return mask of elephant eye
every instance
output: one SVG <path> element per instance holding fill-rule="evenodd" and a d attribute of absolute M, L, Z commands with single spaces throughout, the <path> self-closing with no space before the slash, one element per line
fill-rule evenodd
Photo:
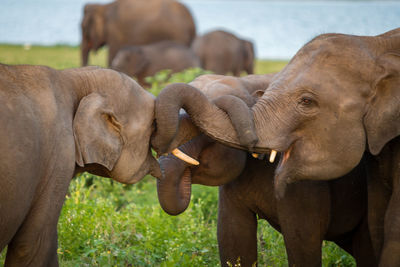
<path fill-rule="evenodd" d="M 302 97 L 300 101 L 300 105 L 301 104 L 305 106 L 309 106 L 313 103 L 313 99 L 312 99 L 309 97 Z"/>

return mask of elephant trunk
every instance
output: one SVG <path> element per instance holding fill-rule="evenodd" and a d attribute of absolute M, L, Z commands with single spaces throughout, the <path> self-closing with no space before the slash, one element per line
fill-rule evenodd
<path fill-rule="evenodd" d="M 171 142 L 170 145 L 171 148 L 176 148 L 192 139 L 197 136 L 201 134 L 201 132 L 199 128 L 194 124 L 193 123 L 190 117 L 187 113 L 181 113 L 179 116 L 179 129 L 174 138 Z"/>
<path fill-rule="evenodd" d="M 157 126 L 157 131 L 152 140 L 152 145 L 158 153 L 162 154 L 173 150 L 173 140 L 175 139 L 180 127 L 179 112 L 182 107 L 189 114 L 192 120 L 201 130 L 214 139 L 234 147 L 244 149 L 250 149 L 257 141 L 257 137 L 255 134 L 254 124 L 251 111 L 245 103 L 239 98 L 232 96 L 224 96 L 212 102 L 199 90 L 187 84 L 178 83 L 169 85 L 163 89 L 156 100 L 156 110 L 155 115 Z"/>
<path fill-rule="evenodd" d="M 88 41 L 84 38 L 82 39 L 81 48 L 81 66 L 86 66 L 88 65 L 88 61 L 89 53 L 91 49 L 91 48 Z"/>
<path fill-rule="evenodd" d="M 162 172 L 162 178 L 157 180 L 157 189 L 159 201 L 161 206 L 165 212 L 171 215 L 177 215 L 185 211 L 190 202 L 191 190 L 191 171 L 188 164 L 169 154 L 169 155 L 160 157 L 159 161 Z M 210 141 L 204 138 L 196 138 L 185 144 L 180 147 L 183 152 L 197 158 L 205 144 Z"/>

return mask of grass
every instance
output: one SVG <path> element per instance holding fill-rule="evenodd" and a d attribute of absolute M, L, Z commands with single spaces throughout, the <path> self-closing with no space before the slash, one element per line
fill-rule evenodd
<path fill-rule="evenodd" d="M 158 204 L 155 179 L 149 176 L 135 185 L 124 185 L 105 178 L 100 178 L 84 173 L 72 180 L 66 200 L 62 210 L 58 226 L 59 236 L 59 244 L 58 253 L 60 266 L 176 266 L 219 266 L 219 260 L 216 236 L 216 228 L 218 192 L 216 187 L 193 186 L 192 200 L 187 212 L 175 217 L 166 215 Z M 7 64 L 24 64 L 47 65 L 57 69 L 78 67 L 80 63 L 79 47 L 55 46 L 51 47 L 33 46 L 28 49 L 17 45 L 0 45 L 0 62 Z M 258 227 L 259 253 L 259 266 L 287 266 L 287 260 L 282 236 L 271 227 L 266 221 L 260 220 Z M 355 266 L 353 259 L 334 244 L 326 241 L 323 251 L 323 266 Z M 288 62 L 282 61 L 273 61 L 257 60 L 255 72 L 259 74 L 279 71 Z M 104 66 L 106 62 L 106 50 L 100 50 L 97 54 L 90 57 L 90 64 Z M 198 69 L 175 76 L 176 78 L 186 80 L 199 74 Z M 93 177 L 93 185 L 85 186 L 87 179 Z M 0 264 L 4 262 L 5 250 L 0 256 Z M 154 87 L 159 87 L 161 83 L 157 82 Z M 157 95 L 158 90 L 152 90 Z"/>

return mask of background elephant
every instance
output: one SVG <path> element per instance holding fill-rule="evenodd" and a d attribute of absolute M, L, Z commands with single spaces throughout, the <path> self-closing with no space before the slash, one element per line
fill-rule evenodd
<path fill-rule="evenodd" d="M 400 96 L 400 28 L 377 36 L 356 36 L 340 34 L 324 34 L 315 38 L 301 48 L 287 66 L 275 76 L 269 88 L 249 111 L 250 115 L 243 119 L 254 121 L 255 132 L 251 135 L 257 137 L 243 145 L 237 137 L 243 135 L 231 123 L 238 118 L 231 118 L 204 97 L 200 100 L 199 93 L 194 90 L 196 101 L 190 101 L 191 91 L 177 97 L 175 105 L 192 107 L 188 112 L 193 120 L 204 132 L 223 143 L 264 153 L 271 149 L 281 152 L 280 162 L 275 173 L 275 184 L 278 194 L 283 197 L 287 184 L 299 180 L 330 180 L 341 176 L 352 170 L 360 161 L 367 147 L 372 155 L 370 160 L 374 166 L 369 172 L 371 182 L 378 180 L 378 184 L 369 184 L 369 191 L 369 225 L 376 255 L 380 260 L 380 266 L 396 266 L 400 261 L 400 197 L 399 170 Z M 168 131 L 177 125 L 170 125 L 170 115 L 166 115 L 158 130 L 162 134 L 171 135 Z M 170 102 L 168 107 L 175 112 L 176 108 Z M 169 101 L 173 98 L 172 90 L 168 94 Z M 163 114 L 159 113 L 158 122 Z"/>
<path fill-rule="evenodd" d="M 10 66 L 0 64 L 1 105 L 0 134 L 0 144 L 2 159 L 0 165 L 0 251 L 8 245 L 5 266 L 57 266 L 57 222 L 70 182 L 75 173 L 86 171 L 106 177 L 112 177 L 117 181 L 125 183 L 135 183 L 148 173 L 158 177 L 160 173 L 159 165 L 150 152 L 149 142 L 154 118 L 154 97 L 126 75 L 110 70 L 91 67 L 77 69 L 55 70 L 47 67 L 22 65 Z"/>
<path fill-rule="evenodd" d="M 112 62 L 111 67 L 112 68 L 118 71 L 122 71 L 130 76 L 136 77 L 141 85 L 146 85 L 145 77 L 152 76 L 159 71 L 166 69 L 170 69 L 173 73 L 182 71 L 185 69 L 193 67 L 200 67 L 199 60 L 195 54 L 186 46 L 170 41 L 163 41 L 154 44 L 139 46 L 130 46 L 119 50 Z"/>
<path fill-rule="evenodd" d="M 109 49 L 108 60 L 108 66 L 110 66 L 113 59 L 118 50 L 127 45 L 139 45 L 148 44 L 165 40 L 173 40 L 189 47 L 195 36 L 195 25 L 192 16 L 187 8 L 182 4 L 176 1 L 168 0 L 151 0 L 147 1 L 125 0 L 119 0 L 111 3 L 103 5 L 99 4 L 87 4 L 84 8 L 84 14 L 81 25 L 82 31 L 81 51 L 82 61 L 82 65 L 87 65 L 89 52 L 92 50 L 96 51 L 104 45 L 108 45 Z"/>
<path fill-rule="evenodd" d="M 192 45 L 192 49 L 199 58 L 200 59 L 202 68 L 206 70 L 210 70 L 217 74 L 226 74 L 229 72 L 236 76 L 240 76 L 241 72 L 245 71 L 249 74 L 253 74 L 254 59 L 255 57 L 253 44 L 249 41 L 240 39 L 231 33 L 225 31 L 217 30 L 218 31 L 213 31 L 198 37 L 194 41 Z"/>
<path fill-rule="evenodd" d="M 376 264 L 367 226 L 367 190 L 365 166 L 362 164 L 349 174 L 340 179 L 327 182 L 302 181 L 290 185 L 284 197 L 280 199 L 275 198 L 273 175 L 277 164 L 271 164 L 263 160 L 255 159 L 246 152 L 225 146 L 202 134 L 179 147 L 182 151 L 199 160 L 200 166 L 188 165 L 171 154 L 159 158 L 163 174 L 162 178 L 157 182 L 158 194 L 161 206 L 169 214 L 176 215 L 184 211 L 189 204 L 191 183 L 213 186 L 220 186 L 219 198 L 218 237 L 221 265 L 228 266 L 227 261 L 234 264 L 240 256 L 241 266 L 252 266 L 257 260 L 257 218 L 265 219 L 277 230 L 283 234 L 290 266 L 320 266 L 322 242 L 324 239 L 333 241 L 354 256 L 358 266 L 376 266 Z M 261 86 L 257 83 L 239 83 L 240 79 L 227 77 L 204 75 L 191 84 L 197 86 L 210 98 L 214 100 L 221 96 L 229 94 L 240 97 L 251 106 L 255 101 L 252 97 L 258 93 L 257 88 L 264 89 L 272 76 L 258 76 L 266 82 Z M 184 123 L 187 123 L 188 117 L 183 117 Z"/>

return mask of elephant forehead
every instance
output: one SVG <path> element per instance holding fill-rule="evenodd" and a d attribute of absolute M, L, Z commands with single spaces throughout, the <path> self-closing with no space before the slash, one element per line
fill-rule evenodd
<path fill-rule="evenodd" d="M 375 60 L 370 50 L 371 43 L 369 38 L 356 36 L 328 34 L 326 38 L 324 38 L 325 34 L 316 38 L 301 49 L 295 57 L 292 65 L 296 65 L 301 68 L 312 69 L 315 71 L 321 71 L 325 69 L 334 70 L 340 70 L 350 72 L 359 76 L 366 80 L 370 78 L 370 72 L 369 70 L 374 69 Z"/>

